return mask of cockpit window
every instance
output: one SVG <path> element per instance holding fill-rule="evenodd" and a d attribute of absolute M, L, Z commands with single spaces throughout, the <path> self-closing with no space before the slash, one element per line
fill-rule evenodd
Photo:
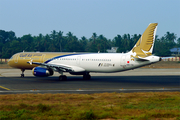
<path fill-rule="evenodd" d="M 13 59 L 13 55 L 10 59 L 10 60 Z"/>

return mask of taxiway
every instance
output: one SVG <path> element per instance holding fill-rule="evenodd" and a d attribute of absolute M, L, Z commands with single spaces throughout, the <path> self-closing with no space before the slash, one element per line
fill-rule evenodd
<path fill-rule="evenodd" d="M 26 71 L 25 73 L 25 77 L 23 78 L 20 77 L 21 71 L 16 69 L 0 69 L 0 94 L 6 94 L 29 93 L 91 93 L 114 92 L 138 92 L 161 91 L 180 91 L 180 69 L 137 69 L 124 72 L 114 73 L 91 73 L 92 79 L 90 80 L 84 80 L 83 81 L 82 76 L 73 76 L 69 74 L 66 74 L 68 78 L 67 81 L 59 81 L 58 78 L 59 74 L 57 72 L 54 76 L 50 77 L 34 77 L 31 72 L 32 71 Z"/>

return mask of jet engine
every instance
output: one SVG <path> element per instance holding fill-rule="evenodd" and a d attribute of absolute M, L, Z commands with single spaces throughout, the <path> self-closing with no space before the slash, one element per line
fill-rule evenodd
<path fill-rule="evenodd" d="M 52 69 L 48 69 L 40 67 L 37 67 L 33 68 L 32 72 L 34 76 L 43 77 L 45 77 L 50 76 L 54 74 L 54 71 Z"/>

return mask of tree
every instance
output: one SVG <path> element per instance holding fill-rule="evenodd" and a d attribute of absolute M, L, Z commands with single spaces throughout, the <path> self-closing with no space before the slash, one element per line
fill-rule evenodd
<path fill-rule="evenodd" d="M 80 41 L 81 47 L 82 45 L 81 51 L 84 52 L 86 51 L 86 47 L 88 42 L 87 38 L 84 36 L 82 37 L 81 37 Z"/>
<path fill-rule="evenodd" d="M 33 42 L 34 38 L 30 35 L 32 34 L 27 34 L 29 35 L 23 35 L 25 36 L 21 37 L 21 44 L 22 42 L 21 47 L 24 52 L 25 51 L 34 51 L 34 46 Z"/>
<path fill-rule="evenodd" d="M 166 31 L 165 38 L 167 41 L 167 42 L 171 43 L 175 43 L 176 37 L 177 36 L 173 33 L 167 32 Z"/>
<path fill-rule="evenodd" d="M 180 47 L 180 38 L 178 38 L 177 41 L 177 46 Z"/>
<path fill-rule="evenodd" d="M 155 53 L 155 55 L 160 56 L 164 56 L 164 57 L 172 55 L 171 54 L 169 44 L 167 40 L 166 41 L 165 37 L 161 37 L 159 40 L 157 37 L 155 41 L 153 53 Z"/>
<path fill-rule="evenodd" d="M 94 45 L 96 43 L 97 35 L 96 33 L 93 33 L 92 38 Z"/>
<path fill-rule="evenodd" d="M 59 31 L 57 35 L 59 36 L 57 37 L 58 39 L 57 38 L 59 45 L 59 51 L 62 52 L 62 44 L 61 46 L 63 39 L 63 32 L 61 31 Z"/>
<path fill-rule="evenodd" d="M 132 49 L 133 45 L 134 46 L 141 36 L 140 34 L 135 34 L 131 36 L 130 34 L 119 35 L 115 36 L 113 40 L 108 39 L 103 35 L 99 35 L 99 36 L 95 33 L 93 33 L 91 38 L 88 39 L 84 36 L 79 39 L 74 35 L 72 34 L 74 33 L 68 32 L 64 37 L 62 31 L 56 32 L 55 30 L 51 31 L 51 33 L 44 36 L 41 33 L 37 36 L 32 36 L 31 34 L 25 35 L 21 37 L 16 38 L 15 32 L 11 31 L 8 31 L 0 30 L 0 58 L 8 58 L 10 57 L 14 54 L 18 52 L 25 51 L 31 51 L 52 52 L 58 52 L 56 51 L 65 52 L 96 52 L 101 51 L 99 52 L 104 52 L 111 47 L 119 47 L 117 51 L 120 52 L 126 52 Z M 155 41 L 153 53 L 159 56 L 170 56 L 171 54 L 170 49 L 174 47 L 180 47 L 180 39 L 179 37 L 176 41 L 177 36 L 173 33 L 167 32 L 166 33 L 163 37 L 159 38 L 158 37 L 158 36 L 155 37 Z"/>

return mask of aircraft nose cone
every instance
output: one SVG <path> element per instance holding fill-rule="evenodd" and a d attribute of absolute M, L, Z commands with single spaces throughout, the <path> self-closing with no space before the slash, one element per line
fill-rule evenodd
<path fill-rule="evenodd" d="M 13 58 L 12 57 L 8 60 L 7 64 L 10 66 L 12 66 L 12 62 Z"/>
<path fill-rule="evenodd" d="M 9 59 L 7 64 L 10 66 L 11 66 L 11 59 L 10 61 Z"/>

